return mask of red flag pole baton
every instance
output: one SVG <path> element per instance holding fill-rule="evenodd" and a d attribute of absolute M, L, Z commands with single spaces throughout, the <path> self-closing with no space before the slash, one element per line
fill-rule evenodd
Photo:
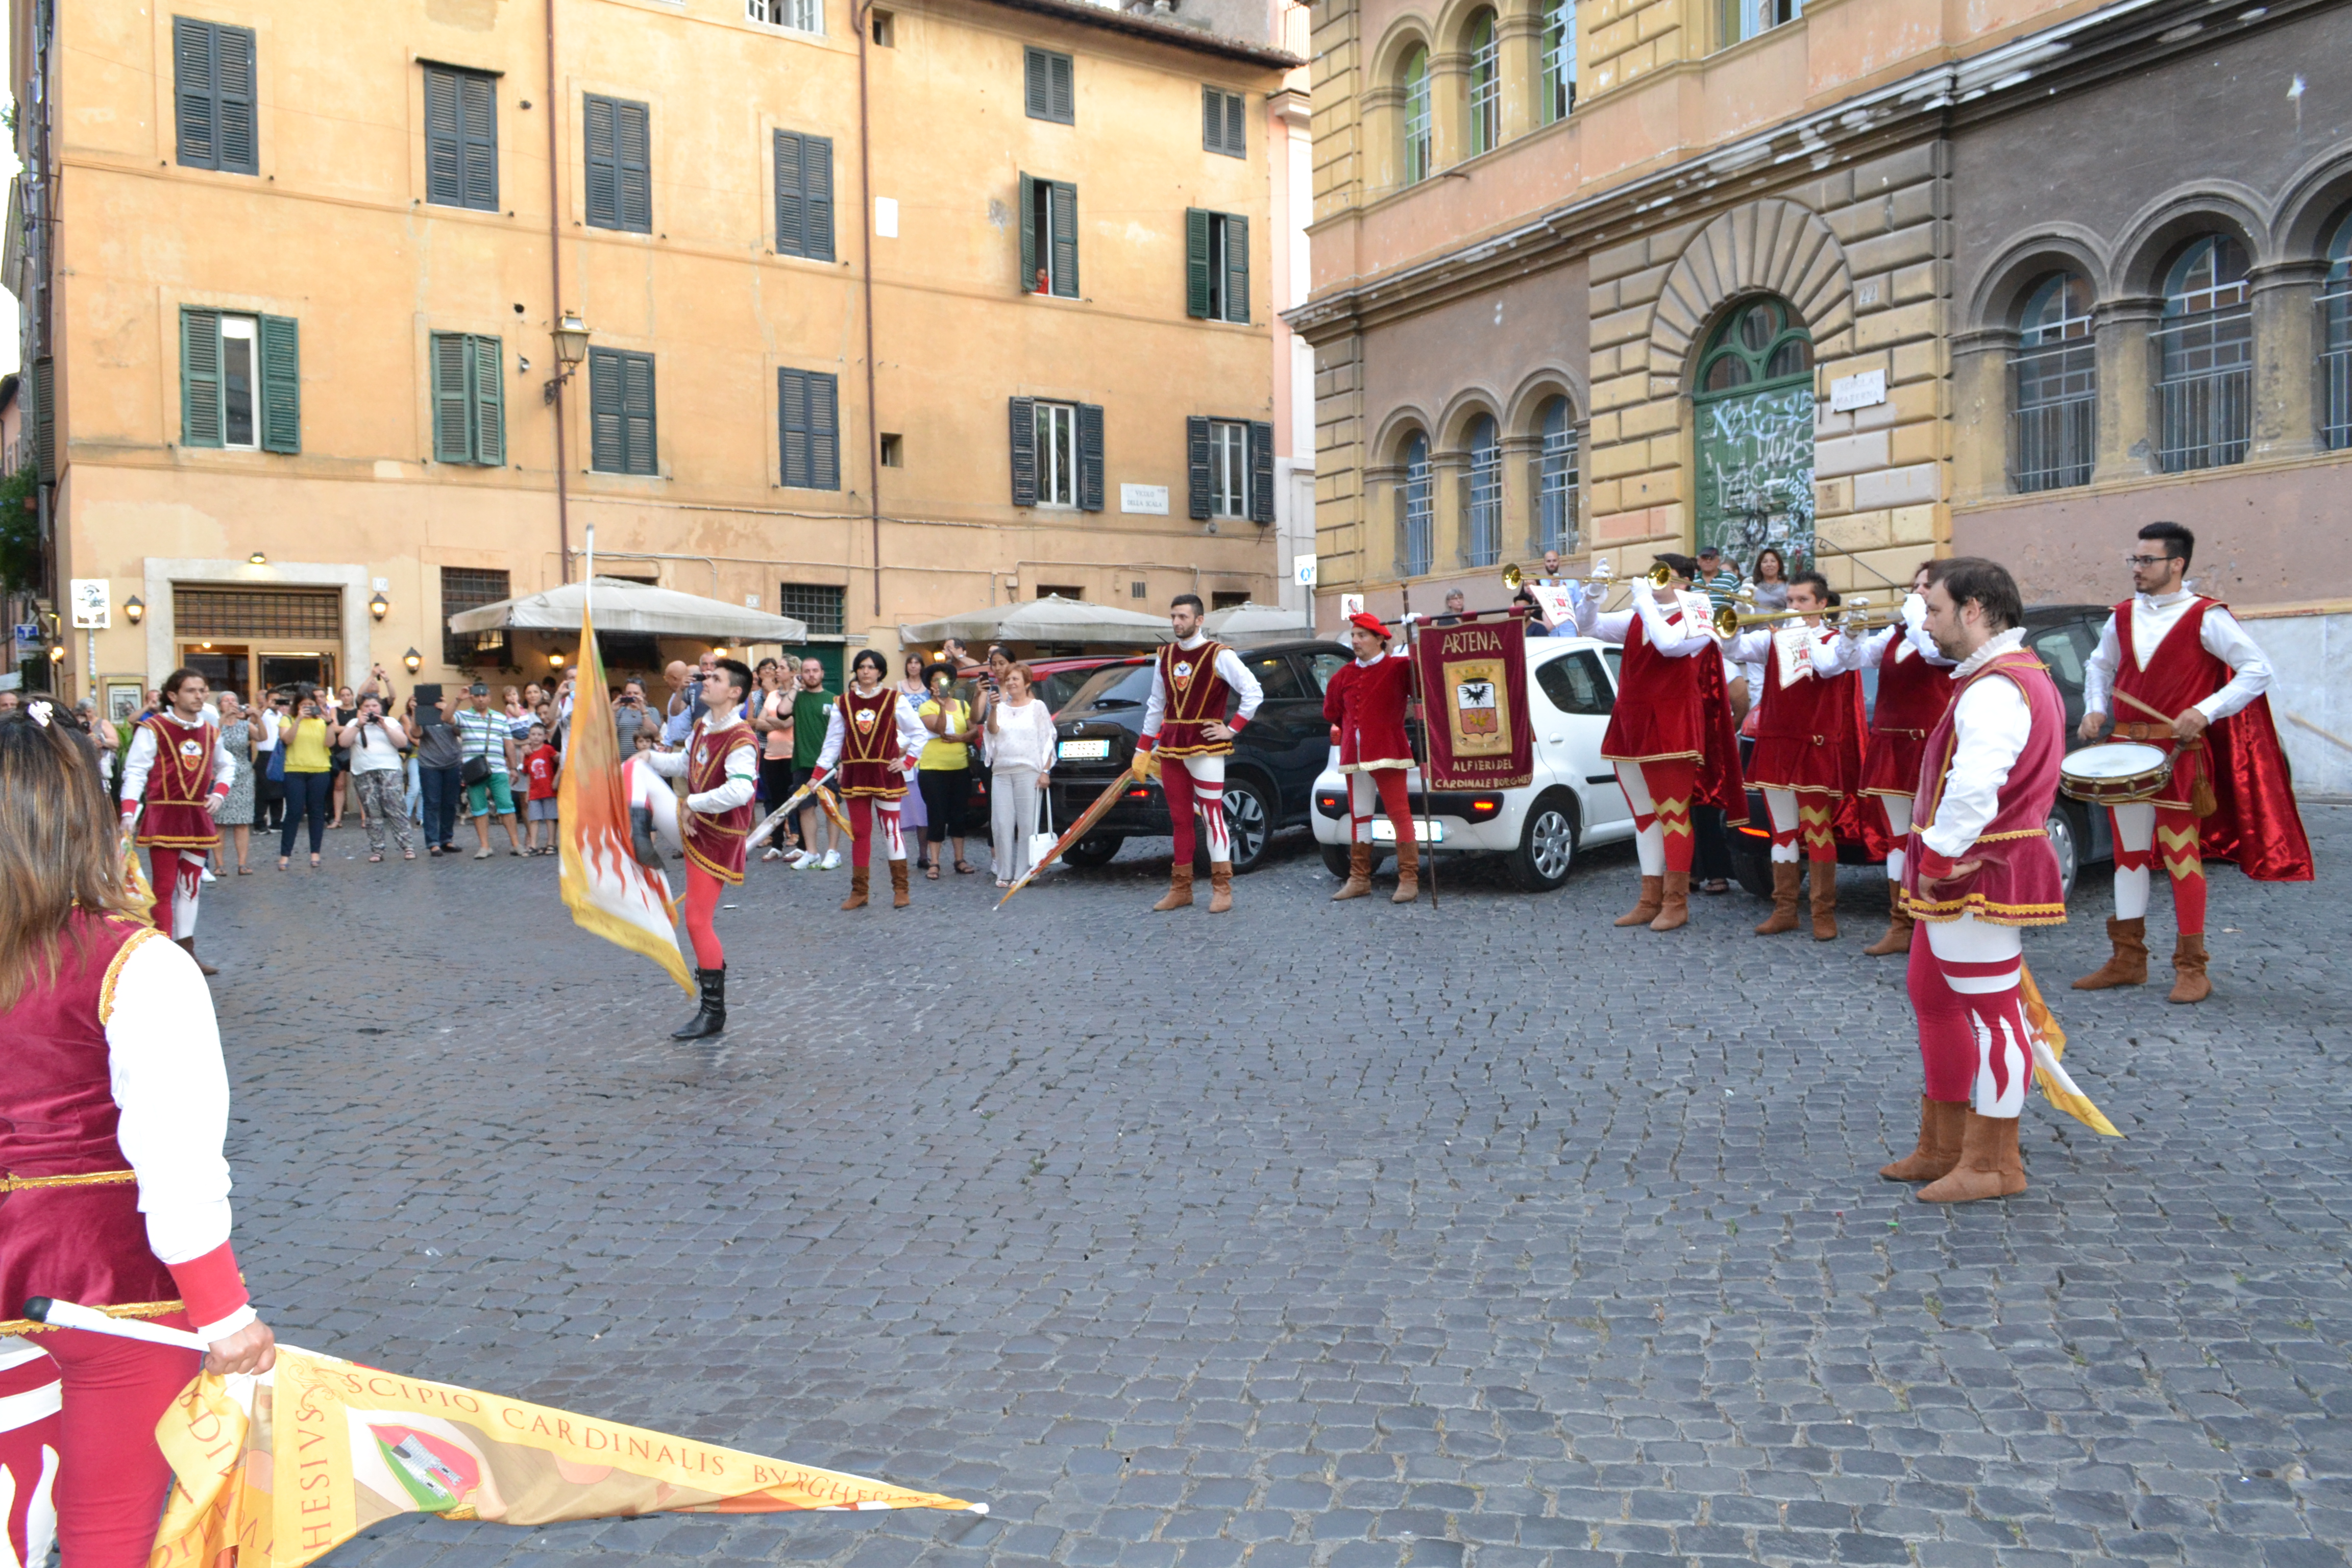
<path fill-rule="evenodd" d="M 1414 747 L 1416 765 L 1421 773 L 1424 809 L 1419 821 L 1421 843 L 1417 847 L 1426 859 L 1432 908 L 1436 910 L 1439 900 L 1429 769 L 1427 760 L 1429 751 L 1427 706 L 1424 698 L 1425 672 L 1418 648 L 1418 622 L 1406 622 L 1409 659 L 1412 666 L 1412 707 L 1419 712 L 1418 738 Z M 1409 588 L 1405 590 L 1405 615 L 1410 615 Z M 1414 819 L 1409 816 L 1407 831 L 1414 831 Z"/>

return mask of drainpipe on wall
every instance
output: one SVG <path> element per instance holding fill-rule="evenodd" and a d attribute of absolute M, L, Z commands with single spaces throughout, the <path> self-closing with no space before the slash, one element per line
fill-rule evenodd
<path fill-rule="evenodd" d="M 875 617 L 878 621 L 882 613 L 882 574 L 879 500 L 879 439 L 876 384 L 873 267 L 873 198 L 870 187 L 870 119 L 868 95 L 868 53 L 870 42 L 872 0 L 860 0 L 852 12 L 858 30 L 861 268 L 864 305 L 865 368 L 869 450 L 869 518 Z"/>
<path fill-rule="evenodd" d="M 549 227 L 551 288 L 551 331 L 562 316 L 561 264 L 559 110 L 562 99 L 556 67 L 555 26 L 556 0 L 545 0 L 546 62 L 547 89 L 546 108 L 550 201 Z M 554 424 L 554 471 L 559 528 L 561 582 L 569 584 L 571 559 L 568 521 L 568 461 L 565 438 L 565 408 L 562 376 L 552 384 L 551 405 Z"/>

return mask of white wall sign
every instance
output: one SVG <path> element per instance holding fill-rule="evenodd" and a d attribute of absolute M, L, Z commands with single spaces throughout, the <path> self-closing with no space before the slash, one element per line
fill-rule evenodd
<path fill-rule="evenodd" d="M 1365 595 L 1359 594 L 1340 595 L 1339 602 L 1340 616 L 1343 620 L 1364 611 Z"/>
<path fill-rule="evenodd" d="M 1294 580 L 1297 585 L 1312 588 L 1317 584 L 1318 577 L 1317 555 L 1312 554 L 1301 554 L 1294 556 Z"/>
<path fill-rule="evenodd" d="M 1122 483 L 1119 488 L 1122 513 L 1166 516 L 1169 512 L 1170 489 L 1168 486 Z"/>
<path fill-rule="evenodd" d="M 110 626 L 110 582 L 107 579 L 71 579 L 69 589 L 72 626 L 81 629 L 109 629 Z"/>
<path fill-rule="evenodd" d="M 1843 413 L 1886 403 L 1886 373 L 1882 369 L 1832 379 L 1831 405 L 1832 413 Z"/>
<path fill-rule="evenodd" d="M 877 237 L 895 238 L 898 237 L 898 203 L 896 198 L 878 196 L 875 198 L 875 231 Z"/>

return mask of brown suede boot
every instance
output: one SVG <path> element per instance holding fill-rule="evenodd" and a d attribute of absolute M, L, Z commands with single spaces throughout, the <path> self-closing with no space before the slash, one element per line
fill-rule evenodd
<path fill-rule="evenodd" d="M 1331 897 L 1331 901 L 1342 901 L 1368 896 L 1370 892 L 1371 850 L 1368 844 L 1353 844 L 1349 850 L 1348 879 Z"/>
<path fill-rule="evenodd" d="M 1797 910 L 1802 868 L 1801 862 L 1771 862 L 1773 879 L 1773 913 L 1754 928 L 1754 933 L 1763 937 L 1794 931 L 1798 925 Z"/>
<path fill-rule="evenodd" d="M 868 901 L 869 867 L 854 866 L 851 882 L 851 893 L 839 908 L 845 911 L 866 907 Z"/>
<path fill-rule="evenodd" d="M 1688 921 L 1690 874 L 1687 870 L 1677 871 L 1670 869 L 1664 876 L 1661 909 L 1648 928 L 1654 931 L 1668 931 L 1682 928 Z"/>
<path fill-rule="evenodd" d="M 1192 902 L 1193 868 L 1187 859 L 1181 863 L 1171 863 L 1170 889 L 1152 908 L 1152 912 L 1164 912 L 1191 906 Z"/>
<path fill-rule="evenodd" d="M 2211 994 L 2211 986 L 2207 973 L 2208 957 L 2202 934 L 2181 933 L 2179 937 L 2172 961 L 2176 975 L 2175 984 L 2168 997 L 2168 1003 L 2191 1004 L 2202 1001 Z"/>
<path fill-rule="evenodd" d="M 1897 1182 L 1932 1182 L 1948 1174 L 1960 1163 L 1968 1103 L 1939 1101 L 1922 1096 L 1921 1122 L 1917 1146 L 1910 1155 L 1879 1168 L 1882 1179 Z"/>
<path fill-rule="evenodd" d="M 1891 912 L 1888 929 L 1878 940 L 1862 950 L 1866 956 L 1880 956 L 1907 954 L 1912 942 L 1915 921 L 1904 910 L 1901 903 L 1901 894 L 1898 889 L 1895 894 L 1895 903 Z"/>
<path fill-rule="evenodd" d="M 1613 921 L 1618 928 L 1650 924 L 1662 910 L 1664 901 L 1664 877 L 1644 875 L 1641 879 L 1641 893 L 1634 908 Z"/>
<path fill-rule="evenodd" d="M 2107 929 L 2113 950 L 2109 960 L 2097 971 L 2072 982 L 2073 990 L 2097 990 L 2146 984 L 2147 976 L 2147 951 L 2145 937 L 2145 917 L 2127 920 L 2108 919 Z"/>
<path fill-rule="evenodd" d="M 1919 1191 L 1919 1201 L 1937 1203 L 1966 1202 L 2024 1193 L 2028 1185 L 2019 1146 L 2020 1118 L 1989 1118 L 1964 1108 L 1965 1118 L 1959 1163 L 1948 1173 Z"/>
<path fill-rule="evenodd" d="M 1392 903 L 1406 904 L 1416 902 L 1418 894 L 1418 867 L 1419 858 L 1417 842 L 1410 836 L 1400 839 L 1397 846 L 1399 883 L 1391 900 Z"/>
<path fill-rule="evenodd" d="M 1230 911 L 1233 906 L 1232 889 L 1232 868 L 1230 862 L 1213 862 L 1211 868 L 1212 896 L 1208 908 L 1208 913 L 1219 914 Z"/>
<path fill-rule="evenodd" d="M 1834 941 L 1839 933 L 1834 913 L 1836 903 L 1836 866 L 1834 861 L 1811 861 L 1810 867 L 1811 934 L 1816 941 Z"/>
<path fill-rule="evenodd" d="M 195 963 L 202 974 L 207 977 L 216 975 L 218 972 L 216 968 L 206 963 L 196 955 L 194 937 L 175 939 L 175 944 L 182 948 Z M 2194 1000 L 2199 998 L 2179 998 L 2176 991 L 2176 999 Z M 2201 958 L 2200 965 L 2201 972 Z"/>
<path fill-rule="evenodd" d="M 908 862 L 902 858 L 889 861 L 891 884 L 893 890 L 892 903 L 894 908 L 903 909 L 910 906 Z"/>

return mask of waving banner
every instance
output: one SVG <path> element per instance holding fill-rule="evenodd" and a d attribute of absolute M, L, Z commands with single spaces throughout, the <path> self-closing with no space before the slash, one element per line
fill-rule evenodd
<path fill-rule="evenodd" d="M 1525 787 L 1534 781 L 1524 619 L 1511 612 L 1486 612 L 1449 625 L 1416 625 L 1414 661 L 1427 721 L 1426 785 L 1434 791 Z"/>
<path fill-rule="evenodd" d="M 813 1510 L 941 1509 L 987 1512 L 981 1505 L 391 1373 L 279 1345 L 275 1369 L 257 1377 L 197 1376 L 158 1422 L 156 1436 L 175 1477 L 149 1568 L 300 1568 L 380 1521 L 409 1513 L 520 1525 L 656 1513 L 751 1514 Z"/>

